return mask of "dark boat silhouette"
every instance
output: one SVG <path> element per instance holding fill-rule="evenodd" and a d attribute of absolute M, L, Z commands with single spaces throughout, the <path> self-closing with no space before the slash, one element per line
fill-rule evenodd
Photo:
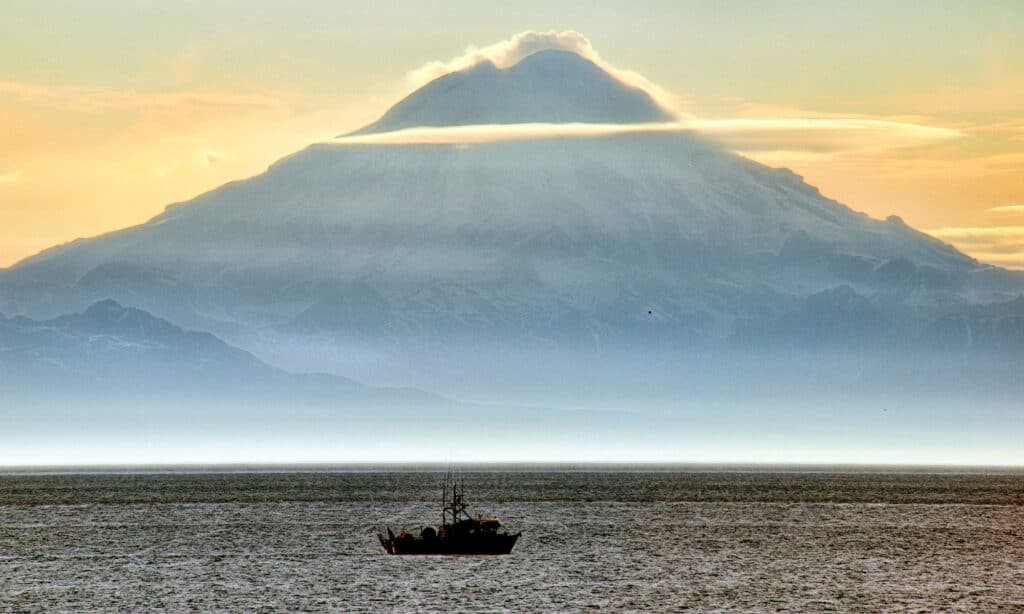
<path fill-rule="evenodd" d="M 396 535 L 389 526 L 377 536 L 387 554 L 396 555 L 497 555 L 510 553 L 521 534 L 509 532 L 497 517 L 472 516 L 468 513 L 464 498 L 464 484 L 459 485 L 449 471 L 445 480 L 441 526 L 436 529 L 430 526 L 412 530 L 402 530 Z"/>

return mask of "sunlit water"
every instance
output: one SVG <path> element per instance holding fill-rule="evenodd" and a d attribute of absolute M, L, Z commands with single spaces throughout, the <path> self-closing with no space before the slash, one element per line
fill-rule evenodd
<path fill-rule="evenodd" d="M 207 473 L 0 474 L 0 611 L 76 610 L 331 611 L 584 611 L 776 610 L 793 611 L 1024 611 L 1024 474 L 1012 472 L 774 471 L 674 468 L 641 471 L 601 468 L 568 471 L 542 467 L 463 472 L 474 509 L 499 515 L 523 536 L 512 555 L 496 557 L 385 557 L 373 534 L 381 523 L 410 526 L 438 522 L 441 473 L 420 471 L 334 471 Z"/>

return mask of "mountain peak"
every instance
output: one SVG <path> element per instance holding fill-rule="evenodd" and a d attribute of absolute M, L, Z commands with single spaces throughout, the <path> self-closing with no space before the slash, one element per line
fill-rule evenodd
<path fill-rule="evenodd" d="M 386 132 L 408 128 L 494 124 L 547 123 L 643 123 L 672 121 L 675 117 L 660 105 L 645 91 L 622 82 L 590 60 L 570 51 L 550 49 L 536 52 L 505 69 L 487 60 L 466 69 L 446 74 L 420 88 L 395 105 L 376 121 L 352 134 L 356 135 Z"/>
<path fill-rule="evenodd" d="M 108 298 L 98 301 L 87 308 L 83 315 L 91 316 L 98 315 L 116 313 L 121 313 L 126 310 L 122 305 L 113 299 Z"/>
<path fill-rule="evenodd" d="M 69 314 L 58 317 L 56 321 L 72 327 L 85 329 L 104 334 L 113 334 L 122 329 L 131 330 L 137 333 L 144 331 L 151 335 L 154 331 L 160 331 L 162 335 L 168 331 L 183 332 L 171 323 L 144 310 L 125 306 L 115 300 L 107 298 L 93 304 L 79 314 Z"/>
<path fill-rule="evenodd" d="M 590 70 L 602 70 L 592 61 L 576 53 L 562 49 L 545 49 L 533 53 L 525 57 L 515 65 L 522 69 L 524 68 L 538 66 L 545 67 L 549 66 L 580 67 Z"/>

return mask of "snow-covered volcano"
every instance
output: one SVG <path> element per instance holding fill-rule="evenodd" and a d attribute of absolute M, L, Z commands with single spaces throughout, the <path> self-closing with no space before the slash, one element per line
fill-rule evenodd
<path fill-rule="evenodd" d="M 1024 288 L 1020 278 L 985 266 L 894 218 L 878 221 L 825 197 L 792 172 L 757 164 L 691 132 L 637 132 L 600 136 L 552 136 L 471 144 L 317 144 L 279 161 L 262 174 L 172 206 L 147 224 L 45 251 L 0 274 L 0 311 L 50 317 L 108 298 L 141 307 L 186 326 L 210 330 L 265 357 L 286 338 L 326 338 L 338 348 L 351 341 L 382 348 L 428 347 L 450 341 L 613 347 L 623 344 L 802 345 L 856 343 L 917 344 L 932 324 L 973 304 L 1009 299 Z M 439 78 L 402 101 L 361 133 L 412 127 L 529 122 L 646 123 L 670 117 L 647 93 L 622 83 L 586 59 L 564 51 L 544 51 L 504 70 L 487 63 Z"/>
<path fill-rule="evenodd" d="M 175 205 L 145 224 L 47 250 L 0 273 L 0 459 L 108 458 L 110 446 L 136 454 L 177 438 L 176 458 L 237 458 L 253 460 L 276 448 L 284 460 L 440 458 L 453 449 L 478 459 L 842 460 L 1020 462 L 1024 286 L 1021 274 L 985 266 L 894 218 L 872 219 L 820 194 L 794 173 L 757 164 L 693 132 L 649 125 L 669 117 L 647 93 L 623 84 L 590 61 L 563 52 L 541 52 L 505 69 L 484 64 L 440 78 L 413 94 L 355 137 L 316 144 L 275 163 L 265 172 Z M 453 404 L 416 391 L 368 389 L 336 374 L 375 386 L 414 387 L 478 405 Z M 430 143 L 402 141 L 428 133 Z"/>
<path fill-rule="evenodd" d="M 369 134 L 423 126 L 460 126 L 464 125 L 580 122 L 591 123 L 636 123 L 672 121 L 674 114 L 661 107 L 647 92 L 619 81 L 589 60 L 571 52 L 559 50 L 546 50 L 532 54 L 509 68 L 501 69 L 489 61 L 484 61 L 469 69 L 444 75 L 416 91 L 395 105 L 379 119 L 353 134 Z"/>

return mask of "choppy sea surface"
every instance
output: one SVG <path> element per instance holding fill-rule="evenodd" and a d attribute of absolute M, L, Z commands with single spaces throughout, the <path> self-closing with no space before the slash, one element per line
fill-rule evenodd
<path fill-rule="evenodd" d="M 394 557 L 384 555 L 374 535 L 379 525 L 408 526 L 437 523 L 444 467 L 347 467 L 134 469 L 79 472 L 11 471 L 0 473 L 0 611 L 442 611 L 446 612 L 645 611 L 1024 611 L 1024 471 L 972 469 L 533 466 L 463 467 L 461 471 L 473 509 L 498 516 L 523 535 L 512 555 L 493 557 Z"/>

